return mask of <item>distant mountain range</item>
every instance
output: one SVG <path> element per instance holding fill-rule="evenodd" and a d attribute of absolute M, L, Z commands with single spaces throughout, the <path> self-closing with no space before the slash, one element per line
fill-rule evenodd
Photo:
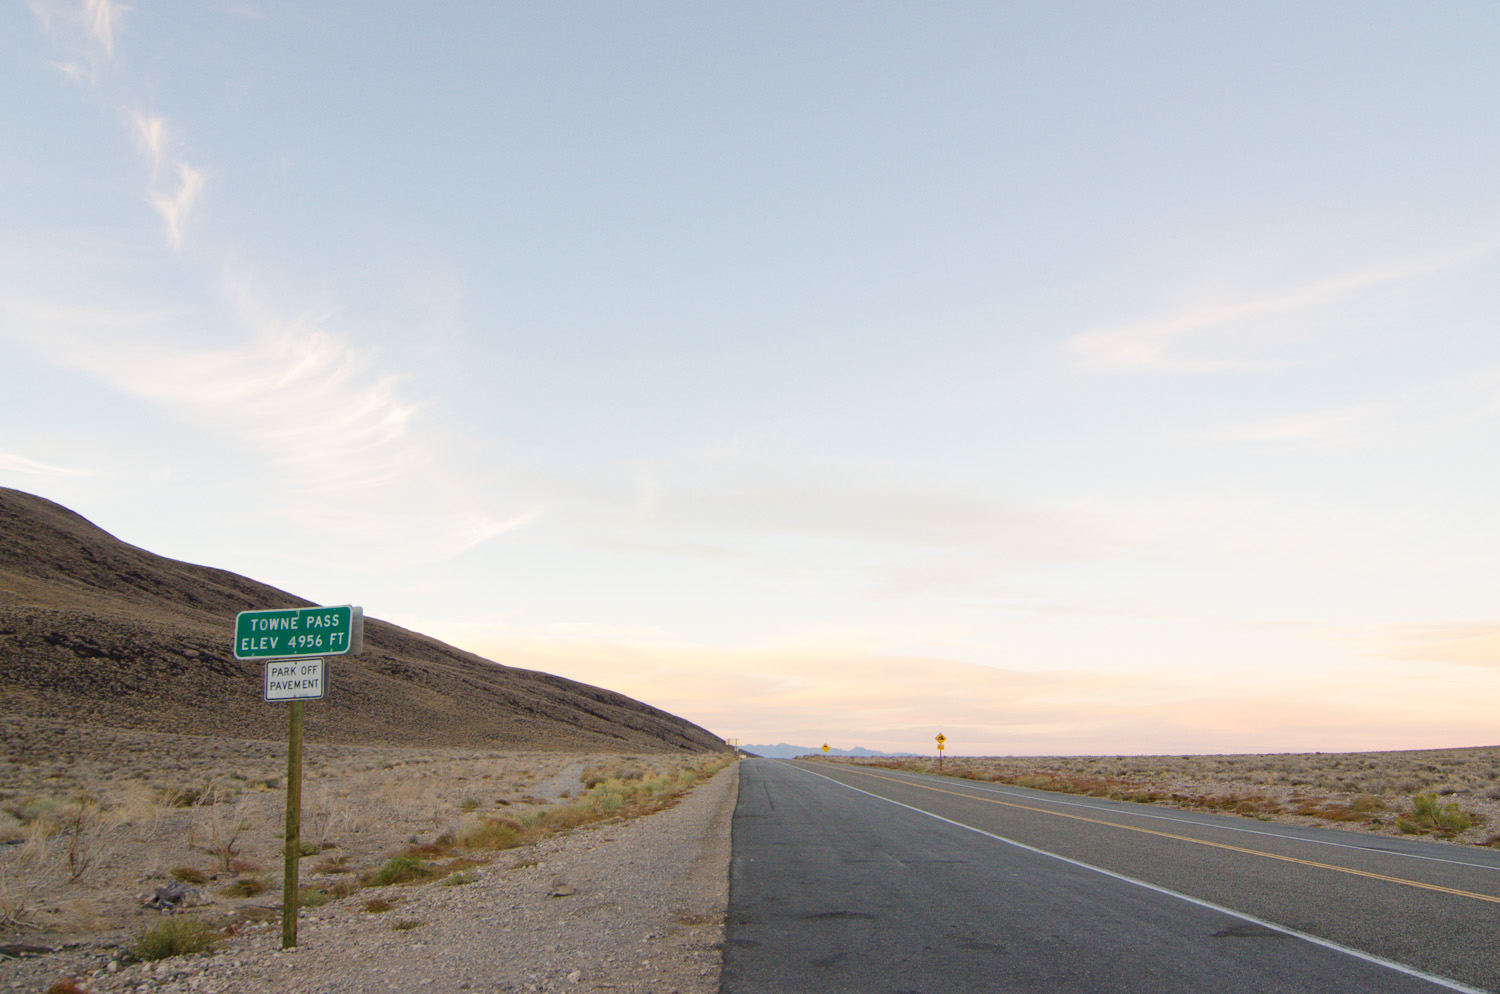
<path fill-rule="evenodd" d="M 743 751 L 765 758 L 794 758 L 814 754 L 822 754 L 822 746 L 814 747 L 799 746 L 785 743 L 780 743 L 773 745 L 744 745 L 740 747 Z M 847 757 L 878 757 L 896 755 L 860 747 L 850 749 L 830 748 L 827 755 Z"/>

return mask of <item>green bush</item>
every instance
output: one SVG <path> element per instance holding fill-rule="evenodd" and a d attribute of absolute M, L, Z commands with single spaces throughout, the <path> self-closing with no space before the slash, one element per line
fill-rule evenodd
<path fill-rule="evenodd" d="M 204 952 L 211 948 L 215 937 L 213 929 L 201 919 L 175 916 L 152 928 L 146 930 L 138 936 L 132 951 L 137 958 L 148 961 L 160 960 L 169 957 Z"/>
<path fill-rule="evenodd" d="M 1470 828 L 1474 822 L 1472 816 L 1462 810 L 1457 802 L 1440 803 L 1434 794 L 1417 794 L 1412 799 L 1412 811 L 1409 816 L 1401 817 L 1396 825 L 1405 834 L 1426 834 L 1430 832 L 1446 837 L 1450 837 Z"/>
<path fill-rule="evenodd" d="M 416 857 L 408 856 L 398 856 L 389 860 L 369 877 L 368 882 L 371 886 L 382 886 L 420 882 L 431 878 L 435 872 L 429 863 Z"/>

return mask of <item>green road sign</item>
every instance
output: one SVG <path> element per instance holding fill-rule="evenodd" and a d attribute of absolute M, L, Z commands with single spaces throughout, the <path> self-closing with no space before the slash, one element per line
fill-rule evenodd
<path fill-rule="evenodd" d="M 233 650 L 236 659 L 278 659 L 333 655 L 358 654 L 362 649 L 362 607 L 343 605 L 282 610 L 247 611 L 237 614 Z"/>

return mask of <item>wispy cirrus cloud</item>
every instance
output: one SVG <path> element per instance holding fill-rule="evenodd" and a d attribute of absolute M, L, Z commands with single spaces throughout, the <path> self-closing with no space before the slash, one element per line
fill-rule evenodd
<path fill-rule="evenodd" d="M 161 116 L 135 110 L 130 116 L 139 144 L 152 160 L 153 177 L 160 171 L 164 158 L 167 139 L 166 123 Z"/>
<path fill-rule="evenodd" d="M 130 8 L 110 0 L 83 0 L 82 20 L 88 35 L 107 57 L 113 54 L 115 30 L 123 14 Z"/>
<path fill-rule="evenodd" d="M 45 477 L 73 477 L 90 475 L 89 471 L 85 470 L 57 466 L 0 450 L 0 469 L 30 476 Z"/>
<path fill-rule="evenodd" d="M 442 437 L 414 425 L 422 405 L 408 394 L 408 384 L 383 369 L 376 353 L 356 348 L 332 327 L 332 313 L 314 308 L 285 315 L 267 304 L 244 279 L 228 279 L 222 293 L 231 305 L 231 323 L 212 337 L 222 344 L 204 344 L 200 316 L 170 308 L 86 306 L 33 297 L 0 287 L 0 327 L 14 343 L 220 436 L 225 446 L 243 451 L 283 498 L 283 514 L 317 529 L 347 535 L 370 534 L 399 535 L 407 557 L 444 558 L 531 521 L 537 510 L 523 504 L 495 513 L 505 502 L 479 498 L 474 480 L 455 470 L 444 456 Z"/>
<path fill-rule="evenodd" d="M 62 59 L 52 61 L 51 65 L 71 80 L 92 87 L 98 82 L 100 66 L 113 59 L 116 35 L 124 15 L 130 8 L 113 0 L 76 0 L 72 3 L 63 3 L 58 0 L 25 0 L 44 32 L 62 37 L 67 53 Z"/>
<path fill-rule="evenodd" d="M 134 110 L 130 115 L 139 145 L 150 158 L 152 169 L 151 187 L 146 198 L 162 219 L 169 241 L 175 249 L 181 250 L 186 223 L 206 184 L 206 176 L 202 171 L 177 158 L 171 158 L 172 171 L 164 176 L 171 136 L 166 122 L 162 116 Z"/>
<path fill-rule="evenodd" d="M 168 238 L 174 249 L 181 249 L 186 222 L 206 183 L 206 177 L 202 172 L 180 161 L 175 161 L 176 184 L 164 190 L 160 189 L 152 190 L 148 196 L 148 200 L 162 218 Z"/>
<path fill-rule="evenodd" d="M 327 329 L 328 314 L 312 311 L 282 316 L 265 307 L 241 281 L 228 287 L 240 332 L 234 345 L 204 348 L 180 330 L 185 316 L 168 309 L 86 307 L 12 296 L 2 302 L 27 345 L 56 363 L 82 371 L 124 392 L 217 423 L 266 454 L 282 471 L 295 473 L 298 486 L 331 489 L 374 484 L 409 469 L 414 453 L 401 444 L 418 405 L 400 398 L 396 377 L 379 372 L 371 361 Z"/>
<path fill-rule="evenodd" d="M 1068 339 L 1064 348 L 1071 354 L 1094 368 L 1116 371 L 1200 372 L 1267 367 L 1283 364 L 1273 353 L 1302 334 L 1287 327 L 1292 318 L 1356 299 L 1365 292 L 1424 277 L 1486 257 L 1500 247 L 1500 239 L 1490 238 L 1459 248 L 1422 257 L 1381 263 L 1284 290 L 1214 299 L 1169 315 L 1096 328 Z"/>
<path fill-rule="evenodd" d="M 96 90 L 99 96 L 114 107 L 128 123 L 150 163 L 150 181 L 143 198 L 161 219 L 166 239 L 175 251 L 182 250 L 188 222 L 206 187 L 209 174 L 172 150 L 177 143 L 163 116 L 130 106 L 133 101 L 118 94 L 119 86 L 100 84 L 100 67 L 114 62 L 115 41 L 127 6 L 111 0 L 83 0 L 80 6 L 71 9 L 39 0 L 27 0 L 45 32 L 59 35 L 68 57 L 52 63 L 70 79 Z"/>

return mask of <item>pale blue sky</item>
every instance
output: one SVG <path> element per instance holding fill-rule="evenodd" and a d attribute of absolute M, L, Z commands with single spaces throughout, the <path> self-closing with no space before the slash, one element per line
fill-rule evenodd
<path fill-rule="evenodd" d="M 632 693 L 740 739 L 923 749 L 938 729 L 962 752 L 1282 750 L 1455 745 L 1500 741 L 1500 528 L 1500 130 L 1500 9 L 1491 4 L 449 4 L 135 3 L 28 0 L 0 9 L 0 483 L 64 502 L 129 541 L 420 629 L 504 661 L 546 668 Z"/>

